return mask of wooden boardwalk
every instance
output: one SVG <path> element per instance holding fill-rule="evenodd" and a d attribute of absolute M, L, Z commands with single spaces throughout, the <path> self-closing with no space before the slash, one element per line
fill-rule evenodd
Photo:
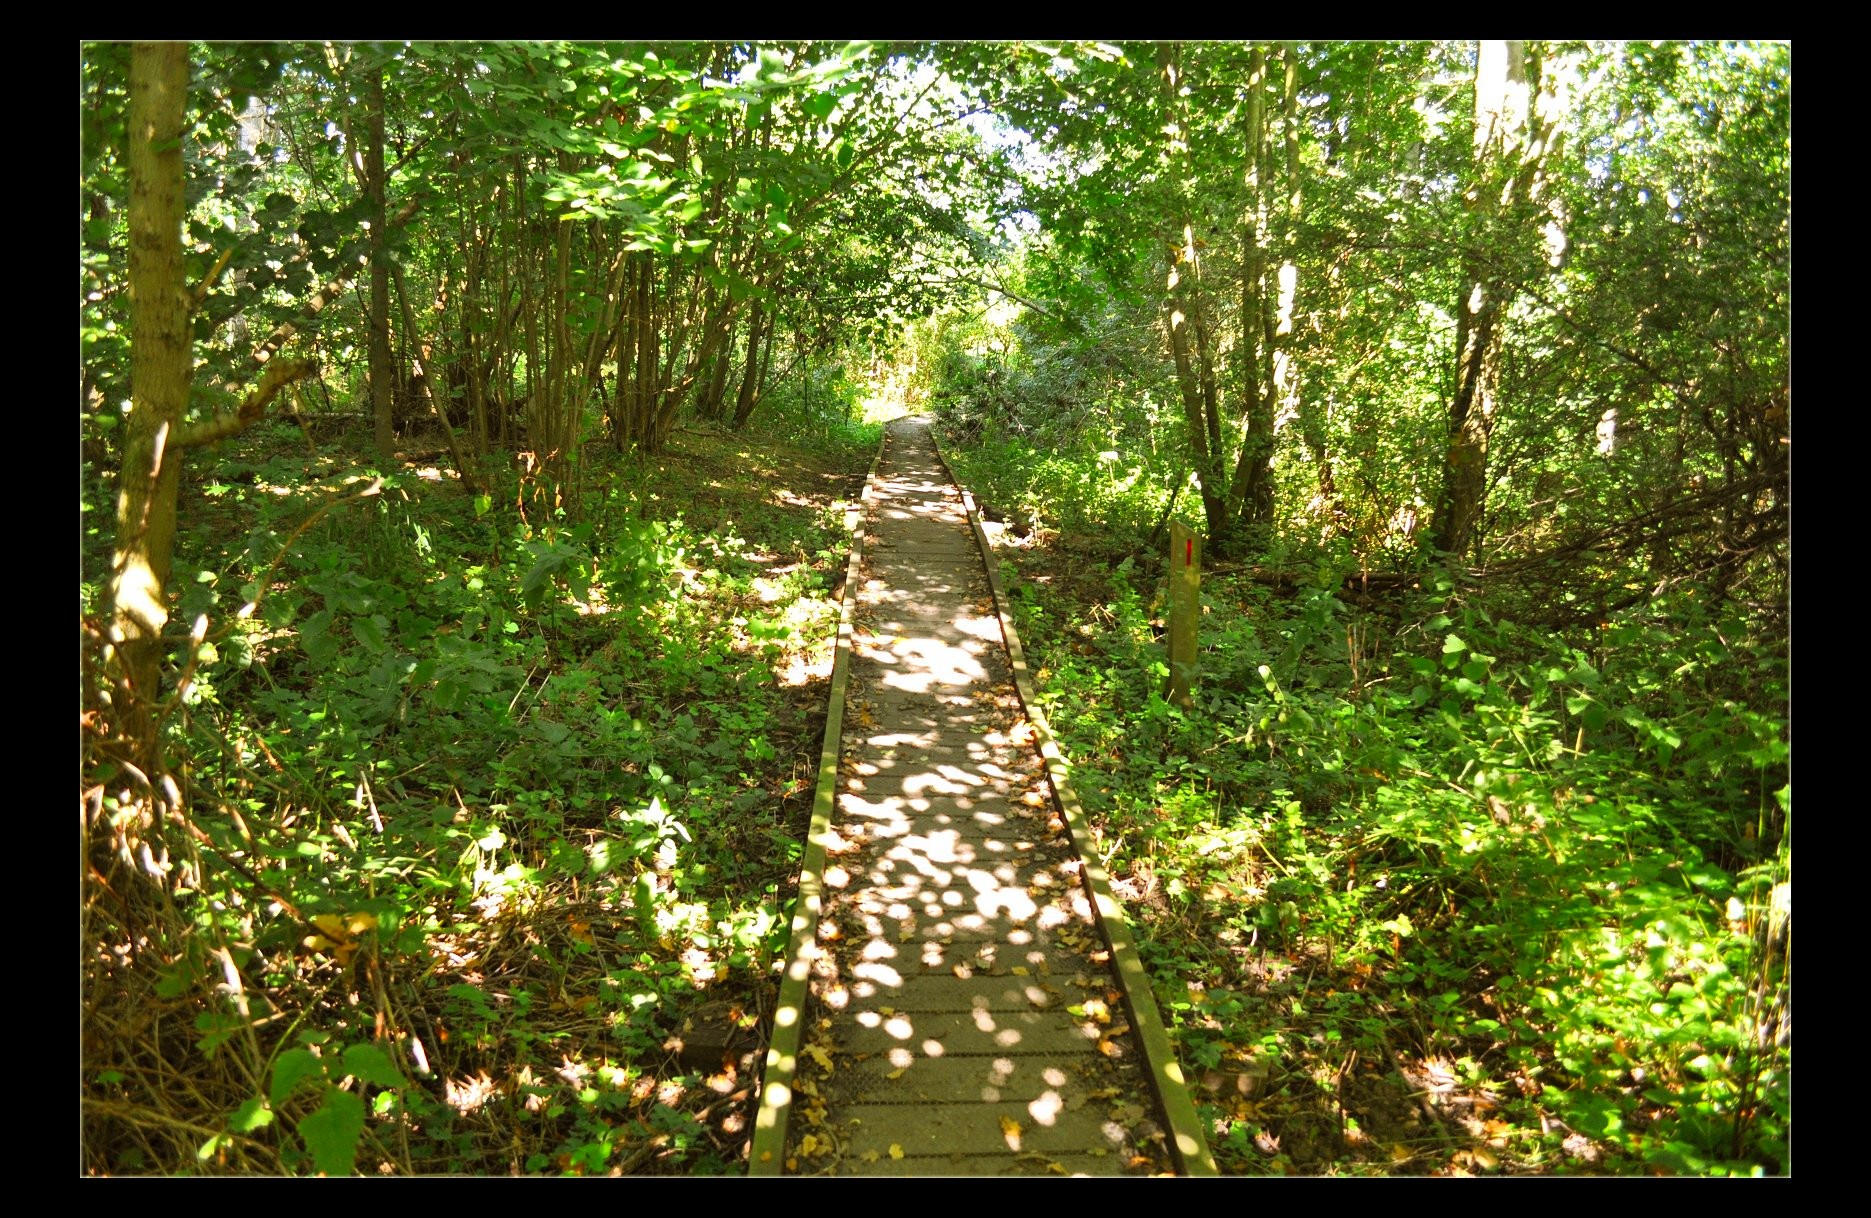
<path fill-rule="evenodd" d="M 870 485 L 862 563 L 848 592 L 844 705 L 833 798 L 824 790 L 820 822 L 802 881 L 802 906 L 817 906 L 795 924 L 796 1008 L 782 1008 L 755 1147 L 754 1174 L 1005 1175 L 1161 1173 L 1177 1166 L 1145 1056 L 1085 874 L 1015 687 L 1002 625 L 968 514 L 921 418 L 892 423 Z"/>

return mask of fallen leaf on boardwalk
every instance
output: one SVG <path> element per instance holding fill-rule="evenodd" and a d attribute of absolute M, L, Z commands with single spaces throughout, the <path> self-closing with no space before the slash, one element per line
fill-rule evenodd
<path fill-rule="evenodd" d="M 907 1073 L 907 1068 L 900 1068 L 889 1072 L 886 1076 L 887 1079 L 894 1080 L 899 1079 Z"/>
<path fill-rule="evenodd" d="M 1017 1121 L 1010 1117 L 1002 1116 L 998 1120 L 1008 1147 L 1016 1152 L 1021 1149 L 1022 1127 Z"/>
<path fill-rule="evenodd" d="M 1014 744 L 1025 745 L 1033 740 L 1035 733 L 1031 723 L 1024 720 L 1014 725 L 1008 735 Z"/>
<path fill-rule="evenodd" d="M 1101 1024 L 1110 1024 L 1111 1016 L 1108 1005 L 1104 1001 L 1097 999 L 1087 999 L 1080 1008 L 1071 1012 L 1093 1019 Z"/>
<path fill-rule="evenodd" d="M 901 1145 L 893 1143 L 889 1148 L 890 1157 L 894 1160 L 902 1160 L 905 1156 L 905 1152 Z"/>
<path fill-rule="evenodd" d="M 833 1062 L 830 1056 L 822 1046 L 811 1044 L 806 1047 L 807 1054 L 827 1072 L 831 1072 L 833 1068 Z"/>
<path fill-rule="evenodd" d="M 1019 976 L 1029 976 L 1030 972 L 1026 967 L 1020 966 L 1014 966 L 1009 970 L 1012 975 Z"/>
<path fill-rule="evenodd" d="M 859 1156 L 864 1162 L 871 1163 L 878 1162 L 881 1158 L 880 1153 L 875 1150 L 870 1150 Z"/>
<path fill-rule="evenodd" d="M 1099 1052 L 1110 1059 L 1119 1055 L 1122 1051 L 1120 1047 L 1107 1038 L 1099 1041 L 1097 1047 Z"/>
<path fill-rule="evenodd" d="M 807 1134 L 801 1140 L 799 1147 L 799 1154 L 809 1157 L 814 1154 L 821 1144 L 815 1135 Z"/>
<path fill-rule="evenodd" d="M 1049 1173 L 1064 1175 L 1070 1175 L 1065 1167 L 1057 1162 L 1048 1162 L 1047 1169 Z"/>
<path fill-rule="evenodd" d="M 974 973 L 967 963 L 958 963 L 952 967 L 954 975 L 960 979 L 970 979 Z"/>

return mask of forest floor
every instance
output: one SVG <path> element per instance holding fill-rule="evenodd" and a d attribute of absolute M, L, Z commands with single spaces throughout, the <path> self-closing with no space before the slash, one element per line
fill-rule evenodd
<path fill-rule="evenodd" d="M 442 456 L 403 461 L 374 495 L 356 434 L 333 436 L 308 460 L 304 437 L 282 425 L 264 427 L 198 460 L 184 479 L 176 585 L 217 627 L 176 731 L 189 787 L 191 838 L 156 850 L 186 881 L 167 893 L 141 882 L 130 835 L 119 833 L 117 859 L 97 852 L 86 908 L 83 1159 L 89 1173 L 298 1173 L 354 1167 L 360 1174 L 731 1174 L 742 1170 L 788 907 L 812 800 L 847 548 L 842 520 L 876 448 L 876 427 L 793 436 L 684 426 L 661 456 L 630 461 L 590 445 L 579 512 L 557 519 L 534 503 L 520 520 L 518 472 L 484 468 L 489 500 L 464 495 Z M 260 572 L 271 586 L 260 610 L 239 615 L 219 588 L 250 597 Z M 109 815 L 119 798 L 101 766 L 86 798 Z"/>
<path fill-rule="evenodd" d="M 1309 942 L 1273 949 L 1242 928 L 1243 913 L 1264 899 L 1270 871 L 1280 864 L 1268 854 L 1236 860 L 1233 868 L 1206 867 L 1207 882 L 1195 889 L 1164 878 L 1183 872 L 1192 860 L 1165 840 L 1113 863 L 1112 884 L 1140 936 L 1140 950 L 1157 965 L 1159 1001 L 1183 1009 L 1181 1050 L 1223 1172 L 1254 1174 L 1481 1174 L 1498 1169 L 1509 1125 L 1489 1117 L 1499 1098 L 1462 1082 L 1447 1058 L 1421 1052 L 1408 1010 L 1421 995 L 1388 992 L 1369 964 L 1334 966 L 1329 942 Z M 1047 613 L 1029 613 L 1023 625 L 1044 692 L 1060 652 L 1091 652 L 1079 628 L 1120 595 L 1110 576 L 1120 557 L 1099 536 L 1068 538 L 1044 529 L 1022 539 L 1002 525 L 987 529 L 1007 572 L 1034 590 L 1029 606 L 1043 597 Z M 1107 819 L 1114 775 L 1098 775 L 1098 758 L 1078 757 L 1074 770 L 1099 836 L 1114 846 L 1136 831 Z M 1346 1038 L 1347 1016 L 1355 1016 L 1364 1035 Z"/>
<path fill-rule="evenodd" d="M 848 542 L 842 525 L 879 440 L 873 424 L 793 436 L 681 428 L 663 456 L 629 461 L 590 447 L 577 511 L 555 518 L 523 499 L 515 469 L 490 474 L 487 500 L 464 496 L 444 466 L 407 462 L 374 494 L 355 434 L 308 454 L 297 431 L 265 427 L 196 461 L 184 484 L 177 620 L 206 612 L 216 623 L 172 728 L 187 824 L 141 822 L 105 755 L 89 753 L 83 794 L 95 834 L 84 909 L 83 1158 L 87 1173 L 729 1175 L 742 1173 L 818 762 Z M 1367 625 L 1323 593 L 1286 603 L 1240 579 L 1206 581 L 1204 713 L 1184 716 L 1153 697 L 1150 580 L 1130 538 L 989 526 L 1035 676 L 1225 1174 L 1432 1175 L 1742 1171 L 1784 1163 L 1783 1067 L 1740 1046 L 1719 1076 L 1706 1046 L 1741 1022 L 1753 930 L 1705 894 L 1739 893 L 1682 838 L 1644 828 L 1628 765 L 1579 753 L 1527 771 L 1513 808 L 1453 787 L 1406 689 L 1369 697 Z M 1622 957 L 1581 956 L 1610 926 L 1627 928 Z M 1698 1023 L 1675 1012 L 1705 993 L 1729 1005 Z M 1772 1148 L 1753 1160 L 1728 1148 L 1758 1129 Z"/>

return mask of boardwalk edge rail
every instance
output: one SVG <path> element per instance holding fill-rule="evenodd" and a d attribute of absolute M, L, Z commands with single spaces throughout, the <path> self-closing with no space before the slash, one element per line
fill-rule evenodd
<path fill-rule="evenodd" d="M 864 518 L 873 496 L 877 471 L 890 442 L 887 429 L 871 464 L 859 502 L 847 509 L 845 525 L 852 542 L 845 577 L 819 773 L 791 928 L 786 967 L 776 1007 L 750 1153 L 749 1176 L 782 1175 L 797 1065 L 804 1031 L 808 983 L 818 951 L 817 934 L 822 907 L 828 835 L 834 809 L 851 654 L 854 613 L 865 541 Z"/>
<path fill-rule="evenodd" d="M 1000 576 L 972 492 L 958 482 L 932 426 L 929 435 L 952 482 L 960 489 L 993 597 L 1021 701 L 1045 763 L 1057 806 L 1066 823 L 1081 863 L 1133 1028 L 1142 1044 L 1159 1103 L 1170 1130 L 1172 1151 L 1185 1176 L 1215 1176 L 1220 1174 L 1209 1150 L 1187 1084 L 1154 1000 L 1148 975 L 1137 952 L 1125 914 L 1111 892 L 1109 880 L 1092 841 L 1087 818 L 1068 780 L 1069 766 L 1041 708 Z"/>

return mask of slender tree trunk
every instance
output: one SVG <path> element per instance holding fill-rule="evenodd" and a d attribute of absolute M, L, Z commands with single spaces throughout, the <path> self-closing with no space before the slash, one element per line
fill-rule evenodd
<path fill-rule="evenodd" d="M 1459 558 L 1473 545 L 1486 504 L 1488 447 L 1494 422 L 1499 374 L 1499 316 L 1510 298 L 1511 284 L 1492 269 L 1506 252 L 1490 246 L 1508 236 L 1494 221 L 1512 200 L 1512 186 L 1503 192 L 1502 183 L 1512 183 L 1521 176 L 1517 159 L 1526 134 L 1528 93 L 1525 44 L 1517 40 L 1483 40 L 1478 51 L 1473 175 L 1468 199 L 1470 234 L 1464 255 L 1462 299 L 1458 302 L 1455 383 L 1449 410 L 1448 441 L 1431 542 L 1437 551 Z"/>
<path fill-rule="evenodd" d="M 163 650 L 161 633 L 167 621 L 166 586 L 171 572 L 181 452 L 172 442 L 183 420 L 192 378 L 192 350 L 181 241 L 184 206 L 183 126 L 189 71 L 185 43 L 138 43 L 132 48 L 128 108 L 129 208 L 129 281 L 132 300 L 132 408 L 126 431 L 110 592 L 111 638 L 123 675 L 117 693 L 122 735 L 133 742 L 146 771 L 158 748 L 150 714 L 157 699 Z"/>
<path fill-rule="evenodd" d="M 747 343 L 746 362 L 738 393 L 732 424 L 733 430 L 738 431 L 745 427 L 757 403 L 763 349 L 769 344 L 772 321 L 763 301 L 757 300 L 750 318 Z"/>
<path fill-rule="evenodd" d="M 1245 120 L 1245 174 L 1246 198 L 1242 220 L 1243 264 L 1239 344 L 1239 373 L 1245 405 L 1243 439 L 1232 487 L 1230 510 L 1251 525 L 1270 523 L 1273 508 L 1271 461 L 1275 443 L 1275 399 L 1268 368 L 1270 342 L 1265 320 L 1267 312 L 1267 165 L 1264 106 L 1267 65 L 1262 47 L 1251 50 Z"/>
<path fill-rule="evenodd" d="M 1164 105 L 1172 119 L 1167 128 L 1170 157 L 1184 169 L 1177 184 L 1176 215 L 1180 241 L 1168 243 L 1170 259 L 1163 314 L 1204 506 L 1209 543 L 1215 553 L 1225 552 L 1234 531 L 1234 514 L 1230 508 L 1230 481 L 1226 477 L 1216 378 L 1201 293 L 1199 253 L 1194 232 L 1192 203 L 1188 196 L 1193 175 L 1181 95 L 1181 44 L 1164 44 L 1159 53 Z"/>
<path fill-rule="evenodd" d="M 412 386 L 426 399 L 431 412 L 443 430 L 444 438 L 461 479 L 463 488 L 471 494 L 478 493 L 479 487 L 473 468 L 465 459 L 451 422 L 433 395 L 433 378 L 429 372 L 433 344 L 416 337 L 418 333 L 412 308 L 409 303 L 402 270 L 399 266 L 395 271 L 397 294 L 400 302 L 405 333 L 418 345 L 413 358 Z M 446 309 L 445 293 L 438 293 L 438 313 Z"/>
<path fill-rule="evenodd" d="M 388 265 L 383 68 L 375 65 L 368 74 L 365 88 L 367 134 L 364 147 L 365 161 L 364 171 L 370 218 L 369 252 L 370 272 L 370 307 L 368 353 L 376 448 L 385 461 L 391 460 L 394 451 L 393 392 L 395 377 L 390 341 L 389 302 L 390 269 Z"/>

